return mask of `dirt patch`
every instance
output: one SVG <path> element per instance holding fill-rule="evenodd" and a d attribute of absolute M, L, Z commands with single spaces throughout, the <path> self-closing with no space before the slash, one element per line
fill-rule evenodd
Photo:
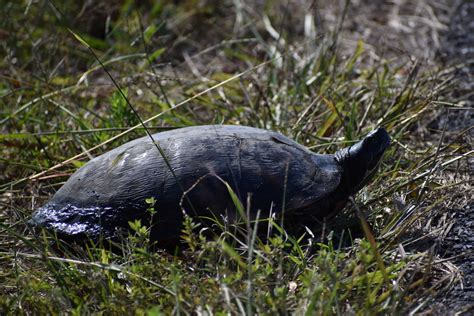
<path fill-rule="evenodd" d="M 474 1 L 468 0 L 460 2 L 450 20 L 450 27 L 440 50 L 441 60 L 448 65 L 456 68 L 455 77 L 457 83 L 452 92 L 452 98 L 458 102 L 457 107 L 450 108 L 446 115 L 440 115 L 433 123 L 439 130 L 441 125 L 447 130 L 460 132 L 462 130 L 471 129 L 465 134 L 464 140 L 472 150 L 472 143 L 474 116 L 472 108 L 474 104 L 474 16 Z M 474 216 L 472 198 L 468 196 L 469 200 L 463 208 L 454 210 L 455 223 L 441 245 L 440 255 L 446 258 L 455 257 L 452 262 L 459 267 L 463 275 L 463 281 L 455 286 L 451 291 L 432 306 L 431 310 L 440 315 L 455 314 L 468 314 L 474 312 Z M 471 176 L 474 168 L 472 155 L 468 160 L 468 171 Z"/>

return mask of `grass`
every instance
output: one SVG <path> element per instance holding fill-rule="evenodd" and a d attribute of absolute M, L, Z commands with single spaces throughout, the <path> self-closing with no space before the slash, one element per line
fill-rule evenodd
<path fill-rule="evenodd" d="M 171 314 L 205 313 L 212 314 L 341 314 L 354 312 L 358 314 L 401 313 L 420 311 L 447 291 L 460 278 L 455 266 L 439 256 L 437 245 L 453 222 L 446 210 L 466 202 L 459 190 L 470 186 L 463 164 L 470 153 L 460 140 L 444 130 L 427 137 L 422 123 L 431 120 L 442 108 L 452 84 L 449 70 L 436 71 L 416 60 L 372 59 L 361 39 L 349 53 L 342 42 L 343 11 L 332 31 L 321 33 L 308 26 L 303 30 L 295 22 L 302 9 L 279 3 L 258 8 L 235 1 L 235 5 L 187 0 L 177 6 L 166 0 L 153 5 L 126 1 L 92 7 L 69 4 L 60 5 L 52 1 L 7 3 L 1 10 L 7 17 L 0 26 L 4 56 L 2 64 L 0 130 L 1 155 L 0 162 L 0 311 L 14 314 L 45 313 Z M 51 236 L 33 235 L 25 225 L 33 210 L 47 201 L 72 172 L 94 156 L 145 133 L 140 118 L 151 132 L 172 128 L 202 124 L 242 124 L 279 131 L 318 152 L 330 153 L 355 141 L 376 126 L 384 126 L 394 140 L 376 177 L 335 220 L 327 223 L 308 240 L 286 235 L 277 222 L 270 225 L 274 231 L 282 231 L 264 242 L 256 237 L 250 224 L 244 237 L 232 234 L 232 228 L 226 228 L 212 241 L 192 231 L 196 224 L 188 218 L 183 236 L 190 248 L 179 255 L 150 250 L 146 227 L 132 223 L 134 234 L 124 240 L 119 254 L 97 247 L 58 251 L 50 246 Z M 105 34 L 97 26 L 108 26 Z M 112 12 L 107 21 L 104 11 Z"/>

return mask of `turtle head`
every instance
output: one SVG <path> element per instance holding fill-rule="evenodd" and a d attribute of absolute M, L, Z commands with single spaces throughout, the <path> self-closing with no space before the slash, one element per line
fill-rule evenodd
<path fill-rule="evenodd" d="M 349 147 L 339 150 L 335 155 L 335 159 L 343 168 L 343 184 L 348 192 L 346 193 L 353 194 L 359 190 L 372 178 L 377 170 L 378 166 L 385 151 L 390 146 L 390 138 L 385 129 L 381 128 L 377 128 L 371 132 L 363 139 L 357 143 Z"/>

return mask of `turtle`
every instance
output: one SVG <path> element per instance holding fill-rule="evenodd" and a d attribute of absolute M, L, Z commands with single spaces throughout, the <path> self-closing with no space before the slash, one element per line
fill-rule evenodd
<path fill-rule="evenodd" d="M 260 218 L 279 216 L 295 229 L 316 223 L 343 209 L 349 197 L 357 193 L 374 175 L 385 151 L 390 143 L 390 138 L 384 128 L 376 128 L 360 141 L 333 154 L 317 154 L 280 133 L 251 127 L 234 125 L 201 125 L 170 130 L 136 139 L 124 144 L 89 161 L 75 172 L 69 178 L 47 203 L 35 211 L 29 223 L 34 227 L 52 231 L 62 240 L 75 241 L 108 239 L 113 240 L 130 233 L 130 222 L 139 221 L 150 228 L 150 239 L 156 243 L 170 246 L 179 244 L 185 215 L 206 224 L 209 219 L 236 223 L 243 208 L 254 220 L 258 213 Z M 149 205 L 150 198 L 154 199 L 154 205 Z M 149 212 L 151 206 L 155 212 Z"/>

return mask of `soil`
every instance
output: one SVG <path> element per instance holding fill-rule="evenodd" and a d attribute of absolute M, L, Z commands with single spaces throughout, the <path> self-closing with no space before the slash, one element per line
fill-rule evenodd
<path fill-rule="evenodd" d="M 469 132 L 465 134 L 465 140 L 472 150 L 472 143 L 474 116 L 473 106 L 474 102 L 474 0 L 464 0 L 459 3 L 450 19 L 451 23 L 440 50 L 440 58 L 443 63 L 457 67 L 456 76 L 458 80 L 457 88 L 453 90 L 452 95 L 459 103 L 460 109 L 448 111 L 448 115 L 441 115 L 436 121 L 437 126 L 444 125 L 447 119 L 446 130 L 456 131 L 471 128 Z M 441 245 L 439 255 L 445 258 L 457 256 L 452 262 L 459 268 L 463 276 L 463 280 L 437 302 L 432 305 L 430 309 L 434 314 L 443 315 L 474 315 L 474 204 L 471 196 L 464 208 L 453 210 L 455 223 Z M 469 174 L 471 177 L 474 170 L 473 157 L 470 157 L 468 162 Z"/>

